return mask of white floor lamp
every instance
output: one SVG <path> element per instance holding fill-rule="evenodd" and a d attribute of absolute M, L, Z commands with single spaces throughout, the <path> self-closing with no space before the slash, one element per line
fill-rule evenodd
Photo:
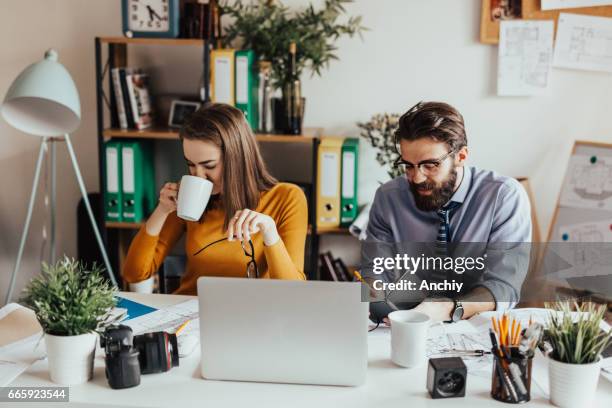
<path fill-rule="evenodd" d="M 79 96 L 75 85 L 68 71 L 58 61 L 58 53 L 54 50 L 47 50 L 43 60 L 29 66 L 21 72 L 11 85 L 0 108 L 0 113 L 9 124 L 20 131 L 42 137 L 27 213 L 15 266 L 11 278 L 5 301 L 5 305 L 10 302 L 26 242 L 38 185 L 40 173 L 44 156 L 47 152 L 47 144 L 51 145 L 51 188 L 50 209 L 51 214 L 50 243 L 51 257 L 53 262 L 55 255 L 55 143 L 65 141 L 80 190 L 110 279 L 115 287 L 117 284 L 99 231 L 90 205 L 74 151 L 69 136 L 80 124 L 81 113 Z"/>

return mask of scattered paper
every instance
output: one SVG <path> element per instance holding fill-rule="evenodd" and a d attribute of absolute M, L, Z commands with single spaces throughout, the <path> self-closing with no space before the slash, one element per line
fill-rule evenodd
<path fill-rule="evenodd" d="M 597 6 L 612 5 L 612 0 L 541 0 L 541 10 L 552 10 L 568 8 L 590 7 Z"/>
<path fill-rule="evenodd" d="M 42 333 L 38 333 L 0 348 L 0 387 L 6 386 L 10 384 L 36 361 L 46 358 L 42 336 Z"/>
<path fill-rule="evenodd" d="M 498 96 L 521 96 L 542 94 L 547 87 L 551 63 L 553 47 L 553 34 L 554 24 L 553 20 L 536 21 L 515 20 L 517 21 L 501 21 L 500 28 L 498 79 Z"/>
<path fill-rule="evenodd" d="M 153 312 L 122 322 L 127 326 L 131 327 L 135 335 L 148 332 L 174 330 L 186 321 L 198 318 L 198 299 L 193 299 L 168 307 L 159 309 Z M 190 325 L 188 323 L 186 330 Z"/>
<path fill-rule="evenodd" d="M 7 386 L 30 366 L 33 362 L 46 357 L 42 345 L 42 331 L 32 311 L 16 303 L 10 303 L 0 309 L 0 387 Z"/>
<path fill-rule="evenodd" d="M 571 157 L 568 168 L 566 178 L 560 200 L 560 205 L 566 207 L 609 210 L 612 210 L 612 157 L 599 156 L 593 155 L 576 155 Z"/>
<path fill-rule="evenodd" d="M 559 15 L 553 63 L 554 67 L 596 71 L 612 72 L 612 18 L 562 13 Z"/>
<path fill-rule="evenodd" d="M 450 324 L 442 323 L 435 324 L 431 326 L 428 333 L 427 346 L 427 358 L 433 358 L 457 356 L 461 357 L 470 373 L 483 370 L 490 370 L 492 363 L 492 356 L 485 354 L 481 356 L 468 356 L 453 354 L 453 351 L 457 352 L 478 350 L 489 351 L 491 348 L 490 338 L 487 330 L 480 329 L 469 320 L 462 320 L 458 322 Z"/>

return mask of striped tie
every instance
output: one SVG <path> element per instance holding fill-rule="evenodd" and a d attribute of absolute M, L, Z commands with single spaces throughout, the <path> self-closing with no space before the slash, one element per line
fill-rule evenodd
<path fill-rule="evenodd" d="M 450 232 L 449 223 L 450 213 L 461 204 L 456 202 L 452 202 L 436 211 L 440 221 L 438 232 L 435 245 L 435 255 L 439 257 L 443 258 L 449 255 L 448 250 L 448 244 L 450 241 Z M 447 277 L 447 273 L 443 270 L 437 270 L 433 271 L 433 280 L 443 280 Z"/>

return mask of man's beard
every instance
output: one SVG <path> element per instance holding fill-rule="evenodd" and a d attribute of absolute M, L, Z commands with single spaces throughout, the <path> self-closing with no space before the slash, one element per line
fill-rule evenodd
<path fill-rule="evenodd" d="M 457 169 L 453 167 L 447 179 L 439 185 L 432 181 L 427 180 L 417 184 L 410 182 L 409 183 L 411 191 L 414 197 L 417 208 L 423 211 L 436 211 L 446 204 L 453 194 L 455 189 L 455 185 L 457 178 Z M 421 195 L 418 189 L 431 190 L 431 195 Z"/>

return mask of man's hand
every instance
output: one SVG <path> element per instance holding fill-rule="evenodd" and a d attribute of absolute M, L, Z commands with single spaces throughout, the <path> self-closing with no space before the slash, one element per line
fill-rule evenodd
<path fill-rule="evenodd" d="M 451 313 L 454 307 L 454 302 L 450 300 L 436 300 L 426 299 L 426 300 L 413 309 L 413 310 L 421 312 L 427 314 L 434 321 L 447 321 L 451 319 Z"/>

